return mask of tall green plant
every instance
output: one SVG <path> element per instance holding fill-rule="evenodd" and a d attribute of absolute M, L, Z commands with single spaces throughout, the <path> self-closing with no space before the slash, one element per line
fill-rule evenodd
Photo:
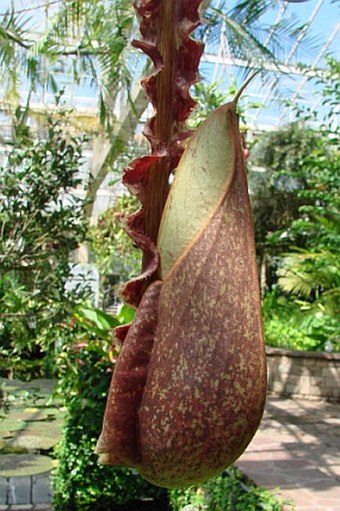
<path fill-rule="evenodd" d="M 0 283 L 1 355 L 1 368 L 20 369 L 24 375 L 23 361 L 28 368 L 33 360 L 47 362 L 46 355 L 53 351 L 53 347 L 63 329 L 59 328 L 70 314 L 73 306 L 80 298 L 82 291 L 67 289 L 72 274 L 72 266 L 70 259 L 75 249 L 86 239 L 87 223 L 84 214 L 84 201 L 73 192 L 80 182 L 80 173 L 82 139 L 67 134 L 67 118 L 64 112 L 48 117 L 44 135 L 38 141 L 30 132 L 25 123 L 23 112 L 18 109 L 13 144 L 0 171 L 1 200 L 0 205 Z"/>
<path fill-rule="evenodd" d="M 129 43 L 135 35 L 134 14 L 130 0 L 64 0 L 59 2 L 55 12 L 47 18 L 47 30 L 33 35 L 33 24 L 32 7 L 18 11 L 10 9 L 0 16 L 0 75 L 4 87 L 6 111 L 11 112 L 13 102 L 20 105 L 19 89 L 24 80 L 31 91 L 55 91 L 61 86 L 57 82 L 59 76 L 69 76 L 73 84 L 93 86 L 98 102 L 99 119 L 106 130 L 101 130 L 102 142 L 95 153 L 90 171 L 92 178 L 87 194 L 92 200 L 86 208 L 89 217 L 92 213 L 92 204 L 98 189 L 112 167 L 114 161 L 125 151 L 126 145 L 133 136 L 140 117 L 147 107 L 148 101 L 142 89 L 138 87 L 139 79 L 147 73 L 148 66 L 143 69 Z M 263 14 L 280 0 L 258 2 L 254 0 L 246 2 L 239 0 L 231 10 L 227 1 L 203 2 L 202 17 L 206 22 L 203 30 L 198 31 L 197 37 L 214 42 L 220 36 L 221 26 L 226 29 L 228 36 L 228 47 L 234 57 L 243 59 L 250 64 L 261 68 L 269 58 L 274 63 L 278 57 L 282 41 L 290 37 L 294 38 L 298 27 L 285 21 L 275 26 L 263 27 L 259 21 Z M 272 35 L 270 43 L 264 44 L 264 37 L 270 31 Z M 113 114 L 115 105 L 119 107 L 119 119 Z"/>
<path fill-rule="evenodd" d="M 293 218 L 282 226 L 277 225 L 270 234 L 267 230 L 266 237 L 267 250 L 276 256 L 278 265 L 277 277 L 279 286 L 283 292 L 291 294 L 297 307 L 305 313 L 300 323 L 306 334 L 316 341 L 315 348 L 320 349 L 339 349 L 339 329 L 340 295 L 339 276 L 340 234 L 339 225 L 340 189 L 338 135 L 334 120 L 335 107 L 339 100 L 339 91 L 336 79 L 340 72 L 339 63 L 333 59 L 328 59 L 328 68 L 323 77 L 317 80 L 323 85 L 324 104 L 328 106 L 329 115 L 325 119 L 318 130 L 312 129 L 307 123 L 316 117 L 312 111 L 299 112 L 300 119 L 305 119 L 304 130 L 300 135 L 300 143 L 289 147 L 290 151 L 285 152 L 274 143 L 281 133 L 271 134 L 266 137 L 272 140 L 262 158 L 267 158 L 283 183 L 290 183 L 292 193 L 298 206 L 295 210 Z"/>

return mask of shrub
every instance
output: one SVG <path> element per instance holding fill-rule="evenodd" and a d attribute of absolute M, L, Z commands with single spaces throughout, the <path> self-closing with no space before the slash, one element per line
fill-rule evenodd
<path fill-rule="evenodd" d="M 267 490 L 257 487 L 252 483 L 236 468 L 226 471 L 220 476 L 210 480 L 200 486 L 196 486 L 182 490 L 173 490 L 169 493 L 173 511 L 278 511 L 282 511 L 282 506 L 279 500 Z"/>
<path fill-rule="evenodd" d="M 62 347 L 57 362 L 62 373 L 58 393 L 64 397 L 67 414 L 64 424 L 62 440 L 55 452 L 59 462 L 52 477 L 54 492 L 54 503 L 56 511 L 99 510 L 106 511 L 116 509 L 115 506 L 145 499 L 160 499 L 166 496 L 165 490 L 153 486 L 141 478 L 135 470 L 99 465 L 94 450 L 101 426 L 116 351 L 110 349 L 109 330 L 103 330 L 102 340 L 98 340 L 98 325 L 94 325 L 97 338 L 92 340 L 88 328 L 79 330 L 79 324 L 74 323 L 73 327 L 76 341 Z M 111 317 L 113 326 L 115 320 Z M 88 308 L 86 314 L 89 318 Z"/>
<path fill-rule="evenodd" d="M 338 333 L 339 329 L 339 321 L 321 310 L 314 307 L 306 308 L 300 308 L 301 301 L 297 303 L 292 297 L 279 294 L 279 290 L 275 289 L 272 292 L 267 294 L 263 300 L 264 334 L 266 344 L 270 346 L 291 349 L 306 351 L 322 351 L 326 349 L 333 351 L 340 351 L 340 345 Z"/>
<path fill-rule="evenodd" d="M 88 224 L 84 212 L 84 201 L 72 191 L 81 183 L 79 169 L 82 163 L 82 139 L 68 134 L 68 120 L 66 112 L 59 110 L 46 118 L 45 132 L 38 140 L 25 124 L 26 112 L 18 109 L 16 113 L 17 124 L 13 132 L 12 146 L 0 168 L 0 262 L 0 373 L 14 372 L 16 377 L 28 379 L 32 377 L 51 376 L 54 367 L 53 360 L 54 343 L 59 340 L 64 323 L 70 316 L 70 311 L 84 293 L 67 288 L 72 274 L 71 255 L 86 238 Z"/>

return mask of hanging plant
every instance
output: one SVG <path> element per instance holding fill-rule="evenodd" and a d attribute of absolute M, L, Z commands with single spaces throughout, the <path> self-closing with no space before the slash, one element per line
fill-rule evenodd
<path fill-rule="evenodd" d="M 190 33 L 199 23 L 198 9 L 200 1 L 142 0 L 135 3 L 140 22 L 143 40 L 135 44 L 151 57 L 155 65 L 155 72 L 143 82 L 156 111 L 145 130 L 152 147 L 151 155 L 135 160 L 125 174 L 124 181 L 137 195 L 142 203 L 141 211 L 129 219 L 128 226 L 131 234 L 144 251 L 143 275 L 125 286 L 124 297 L 139 308 L 131 326 L 118 329 L 117 334 L 124 344 L 114 372 L 101 435 L 97 447 L 101 462 L 135 467 L 152 483 L 166 487 L 181 487 L 202 481 L 219 473 L 242 453 L 255 433 L 262 416 L 266 390 L 265 353 L 262 338 L 259 291 L 252 220 L 236 108 L 237 99 L 217 109 L 190 138 L 183 153 L 183 141 L 189 134 L 184 131 L 183 123 L 194 106 L 187 90 L 198 78 L 198 63 L 204 47 L 190 38 Z M 169 176 L 176 168 L 175 179 L 169 193 Z"/>

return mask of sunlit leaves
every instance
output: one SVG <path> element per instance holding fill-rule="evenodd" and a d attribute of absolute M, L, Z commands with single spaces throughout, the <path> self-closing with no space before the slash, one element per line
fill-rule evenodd
<path fill-rule="evenodd" d="M 279 276 L 278 285 L 285 291 L 309 299 L 314 296 L 317 299 L 324 290 L 335 288 L 340 286 L 340 276 L 339 253 L 337 254 L 328 250 L 316 251 L 301 249 L 298 251 L 289 253 L 284 258 L 282 262 L 282 266 L 279 272 Z"/>
<path fill-rule="evenodd" d="M 0 17 L 0 63 L 5 79 L 4 86 L 7 98 L 11 100 L 19 97 L 18 92 L 21 84 L 28 78 L 28 87 L 34 90 L 50 90 L 54 92 L 61 88 L 60 80 L 71 79 L 76 83 L 94 87 L 95 93 L 99 90 L 102 98 L 114 97 L 121 88 L 128 85 L 131 80 L 128 69 L 128 58 L 123 55 L 131 35 L 133 16 L 132 3 L 127 0 L 110 0 L 106 2 L 91 0 L 64 0 L 54 15 L 47 18 L 47 29 L 39 32 L 33 31 L 34 27 L 29 24 L 29 18 L 11 11 Z M 106 108 L 106 117 L 110 112 L 111 108 Z"/>
<path fill-rule="evenodd" d="M 0 223 L 1 235 L 0 248 L 1 268 L 2 272 L 18 269 L 22 267 L 41 270 L 42 261 L 49 265 L 57 252 L 67 264 L 69 251 L 76 248 L 78 240 L 84 237 L 85 227 L 79 220 L 82 215 L 83 201 L 70 193 L 70 189 L 74 188 L 80 183 L 78 171 L 81 160 L 81 141 L 71 137 L 65 138 L 65 126 L 60 119 L 50 119 L 46 132 L 46 139 L 32 140 L 27 129 L 19 123 L 15 135 L 13 150 L 8 155 L 6 165 L 0 167 L 1 198 L 0 207 Z"/>
<path fill-rule="evenodd" d="M 22 57 L 23 51 L 28 49 L 29 46 L 27 29 L 29 25 L 29 19 L 26 19 L 21 16 L 15 16 L 12 11 L 6 11 L 0 18 L 0 78 L 6 92 L 4 98 L 5 100 L 10 99 L 18 100 L 18 94 L 17 90 L 20 82 L 20 74 Z"/>

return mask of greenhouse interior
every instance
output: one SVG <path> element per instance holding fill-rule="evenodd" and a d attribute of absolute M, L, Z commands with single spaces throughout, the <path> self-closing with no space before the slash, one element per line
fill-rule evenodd
<path fill-rule="evenodd" d="M 340 498 L 339 411 L 340 393 L 340 158 L 339 145 L 340 39 L 339 2 L 333 0 L 3 0 L 0 9 L 0 511 L 337 511 Z"/>

